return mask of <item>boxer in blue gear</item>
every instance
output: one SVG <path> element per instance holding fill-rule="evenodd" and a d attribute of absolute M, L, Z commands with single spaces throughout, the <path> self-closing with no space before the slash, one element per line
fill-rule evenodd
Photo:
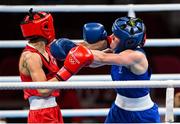
<path fill-rule="evenodd" d="M 68 53 L 71 49 L 72 48 L 76 46 L 77 45 L 70 40 L 66 38 L 61 38 L 56 40 L 50 44 L 50 51 L 54 58 L 55 58 L 60 61 L 63 61 L 66 57 Z"/>
<path fill-rule="evenodd" d="M 119 81 L 142 80 L 150 80 L 151 75 L 151 71 L 144 51 L 142 48 L 145 42 L 146 38 L 146 31 L 145 26 L 142 20 L 138 18 L 122 17 L 115 20 L 112 27 L 112 40 L 110 46 L 114 53 L 105 53 L 102 51 L 95 50 L 91 50 L 94 56 L 94 61 L 91 67 L 98 67 L 104 65 L 112 65 L 111 70 L 111 76 L 113 81 Z M 150 95 L 150 88 L 118 88 L 114 90 L 118 93 L 117 94 L 115 101 L 112 105 L 108 114 L 106 118 L 105 123 L 160 123 L 160 117 L 157 104 L 152 101 Z"/>

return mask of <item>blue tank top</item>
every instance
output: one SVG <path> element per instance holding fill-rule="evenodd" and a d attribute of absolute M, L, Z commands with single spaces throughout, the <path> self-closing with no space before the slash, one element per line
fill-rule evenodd
<path fill-rule="evenodd" d="M 150 80 L 151 75 L 151 71 L 149 67 L 146 72 L 144 74 L 138 75 L 137 75 L 133 73 L 127 68 L 123 66 L 116 65 L 112 65 L 111 70 L 111 76 L 113 81 L 120 81 L 137 80 Z M 150 91 L 150 89 L 148 88 L 119 88 L 115 89 L 117 93 L 121 94 L 120 95 L 132 98 L 136 98 L 141 97 L 147 95 Z M 142 52 L 145 53 L 142 49 L 138 48 L 139 49 L 135 49 Z"/>

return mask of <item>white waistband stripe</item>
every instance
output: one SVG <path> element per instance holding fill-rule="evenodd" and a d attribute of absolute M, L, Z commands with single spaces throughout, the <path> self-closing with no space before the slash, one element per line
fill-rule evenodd
<path fill-rule="evenodd" d="M 51 97 L 44 98 L 35 96 L 31 96 L 29 99 L 30 106 L 30 110 L 34 110 L 46 108 L 53 107 L 57 106 L 57 104 L 55 99 L 56 98 L 51 96 Z"/>
<path fill-rule="evenodd" d="M 151 99 L 148 93 L 146 96 L 138 98 L 130 98 L 123 96 L 119 94 L 117 94 L 115 102 L 116 105 L 121 108 L 125 110 L 132 111 L 142 111 L 147 109 L 151 109 L 149 108 L 153 107 L 154 104 Z"/>

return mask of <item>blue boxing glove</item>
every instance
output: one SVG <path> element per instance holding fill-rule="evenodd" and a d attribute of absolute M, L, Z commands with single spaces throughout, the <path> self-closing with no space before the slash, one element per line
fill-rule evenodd
<path fill-rule="evenodd" d="M 66 38 L 61 38 L 51 43 L 50 47 L 50 51 L 54 58 L 55 58 L 60 61 L 63 61 L 64 60 L 71 49 L 77 45 L 70 40 Z"/>
<path fill-rule="evenodd" d="M 90 44 L 92 44 L 102 40 L 106 40 L 107 38 L 107 34 L 106 30 L 105 30 L 103 25 L 99 23 L 86 23 L 83 28 L 83 39 L 89 43 Z"/>

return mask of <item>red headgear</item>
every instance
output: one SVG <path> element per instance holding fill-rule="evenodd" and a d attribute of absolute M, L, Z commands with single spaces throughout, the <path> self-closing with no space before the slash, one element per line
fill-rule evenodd
<path fill-rule="evenodd" d="M 31 39 L 34 38 L 39 37 L 39 36 L 44 38 L 47 39 L 48 43 L 48 44 L 54 40 L 55 38 L 55 33 L 53 23 L 53 18 L 51 14 L 50 13 L 42 12 L 33 13 L 31 8 L 30 10 L 30 14 L 26 16 L 20 26 L 24 37 L 27 39 Z"/>

